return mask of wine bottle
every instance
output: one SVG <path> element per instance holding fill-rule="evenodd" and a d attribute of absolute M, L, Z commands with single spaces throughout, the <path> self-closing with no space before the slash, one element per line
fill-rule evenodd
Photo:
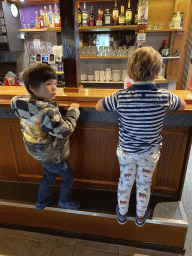
<path fill-rule="evenodd" d="M 37 14 L 37 10 L 35 13 L 36 13 L 35 24 L 36 29 L 40 29 L 40 20 Z"/>
<path fill-rule="evenodd" d="M 78 23 L 80 28 L 82 25 L 82 12 L 80 8 L 80 4 L 78 1 Z"/>
<path fill-rule="evenodd" d="M 126 11 L 126 17 L 125 15 L 126 25 L 131 25 L 132 19 L 132 12 L 130 4 L 130 0 L 128 2 L 128 7 Z"/>
<path fill-rule="evenodd" d="M 54 17 L 51 6 L 50 4 L 49 7 L 48 17 L 49 23 L 49 27 L 52 28 L 54 27 Z"/>
<path fill-rule="evenodd" d="M 54 20 L 55 27 L 59 27 L 60 23 L 60 17 L 59 10 L 57 4 L 55 4 Z"/>
<path fill-rule="evenodd" d="M 159 53 L 160 53 L 162 57 L 168 57 L 170 54 L 170 49 L 167 44 L 168 41 L 167 40 L 163 40 L 163 44 L 161 48 L 160 46 Z"/>
<path fill-rule="evenodd" d="M 98 10 L 98 17 L 96 22 L 96 26 L 102 26 L 102 22 L 103 24 L 102 19 L 101 11 L 99 8 Z"/>
<path fill-rule="evenodd" d="M 109 12 L 109 9 L 104 10 L 108 13 L 105 14 L 105 18 L 104 21 L 105 19 L 104 24 L 106 26 L 111 26 L 112 24 L 112 16 Z"/>
<path fill-rule="evenodd" d="M 44 22 L 43 11 L 44 10 L 40 9 L 40 18 L 39 16 L 40 24 L 40 28 L 44 28 Z"/>
<path fill-rule="evenodd" d="M 138 21 L 138 4 L 137 7 L 134 17 L 134 25 L 137 25 Z"/>
<path fill-rule="evenodd" d="M 149 4 L 149 0 L 139 0 L 138 11 L 138 17 L 137 30 L 140 31 L 144 32 L 144 31 L 147 27 L 148 12 Z"/>
<path fill-rule="evenodd" d="M 117 7 L 117 1 L 115 1 L 115 3 L 114 8 L 112 13 L 113 25 L 118 25 L 119 15 L 119 11 Z"/>
<path fill-rule="evenodd" d="M 84 8 L 82 12 L 82 26 L 88 26 L 88 13 L 86 7 L 86 3 L 84 3 Z"/>
<path fill-rule="evenodd" d="M 48 7 L 44 6 L 44 10 L 43 14 L 44 20 L 44 27 L 47 28 L 49 24 L 48 17 L 47 8 Z"/>
<path fill-rule="evenodd" d="M 93 8 L 91 5 L 91 11 L 89 19 L 89 25 L 91 26 L 95 26 L 95 16 L 93 12 Z"/>
<path fill-rule="evenodd" d="M 125 25 L 125 19 L 124 10 L 124 6 L 121 5 L 121 12 L 119 18 L 119 25 Z"/>

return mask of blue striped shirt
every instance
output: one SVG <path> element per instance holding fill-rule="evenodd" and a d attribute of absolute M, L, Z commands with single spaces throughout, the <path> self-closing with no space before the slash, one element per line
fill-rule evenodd
<path fill-rule="evenodd" d="M 174 94 L 164 89 L 157 89 L 155 83 L 151 82 L 138 82 L 133 84 L 128 88 L 124 90 L 120 90 L 113 94 L 104 98 L 102 102 L 105 110 L 110 111 L 114 111 L 118 112 L 119 116 L 118 120 L 119 130 L 119 145 L 125 152 L 134 153 L 138 153 L 145 152 L 149 150 L 155 146 L 162 147 L 162 138 L 161 133 L 163 126 L 164 119 L 166 110 L 177 110 L 180 105 L 180 98 Z"/>

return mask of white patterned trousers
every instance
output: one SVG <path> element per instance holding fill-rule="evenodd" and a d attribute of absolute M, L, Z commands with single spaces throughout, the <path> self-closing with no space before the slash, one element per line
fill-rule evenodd
<path fill-rule="evenodd" d="M 150 186 L 151 188 L 153 174 L 160 156 L 160 151 L 158 147 L 153 147 L 148 151 L 144 153 L 125 153 L 122 149 L 118 147 L 116 152 L 119 160 L 120 170 L 120 176 L 118 186 L 118 191 L 117 193 L 119 209 L 120 214 L 123 215 L 127 214 L 129 206 L 129 202 L 132 188 L 136 179 L 136 198 L 137 202 L 136 207 L 136 212 L 139 217 L 144 216 L 149 203 L 151 191 Z"/>

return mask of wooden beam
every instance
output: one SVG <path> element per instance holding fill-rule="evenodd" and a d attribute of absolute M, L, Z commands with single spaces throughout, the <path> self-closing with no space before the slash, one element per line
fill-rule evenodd
<path fill-rule="evenodd" d="M 80 62 L 79 43 L 79 36 L 78 19 L 78 15 L 77 11 L 78 9 L 76 0 L 70 0 L 66 1 L 60 0 L 60 4 L 61 26 L 61 32 L 63 51 L 63 52 L 64 74 L 66 87 L 79 88 L 81 80 L 80 79 L 79 60 Z"/>

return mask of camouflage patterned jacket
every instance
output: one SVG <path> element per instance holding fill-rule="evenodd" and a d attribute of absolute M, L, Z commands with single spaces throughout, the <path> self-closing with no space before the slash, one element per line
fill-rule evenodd
<path fill-rule="evenodd" d="M 58 103 L 53 101 L 45 100 L 40 101 L 35 99 L 30 96 L 15 96 L 11 101 L 11 106 L 12 110 L 20 119 L 20 123 L 22 127 L 23 138 L 26 150 L 32 157 L 39 161 L 47 163 L 58 163 L 66 160 L 70 153 L 69 138 L 76 126 L 80 113 L 78 109 L 71 107 L 68 110 L 66 116 L 62 118 L 58 107 Z"/>

